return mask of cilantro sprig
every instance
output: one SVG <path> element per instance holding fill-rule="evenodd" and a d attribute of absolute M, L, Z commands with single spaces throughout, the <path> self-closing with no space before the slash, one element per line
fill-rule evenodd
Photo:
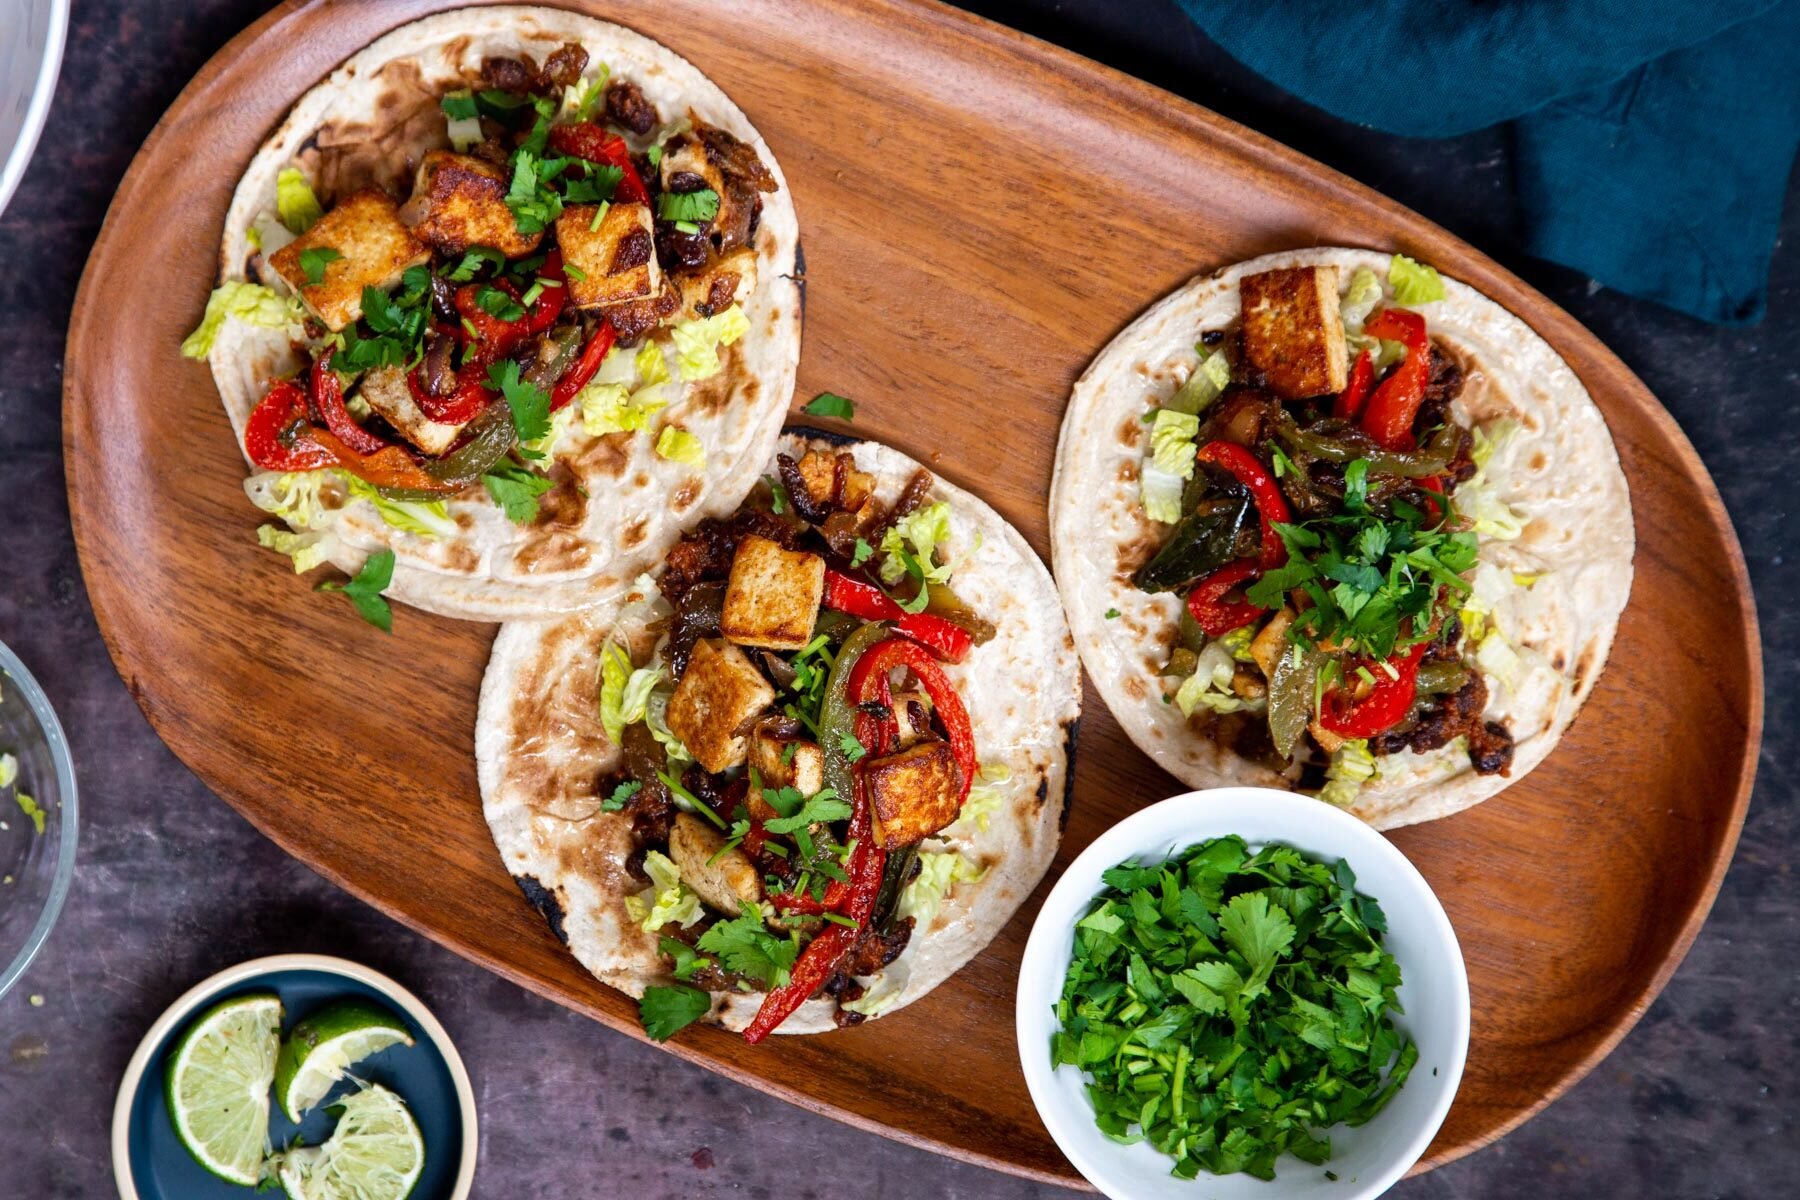
<path fill-rule="evenodd" d="M 1274 523 L 1290 555 L 1286 564 L 1268 571 L 1245 591 L 1250 602 L 1271 609 L 1281 609 L 1290 590 L 1302 589 L 1313 603 L 1297 618 L 1289 637 L 1306 642 L 1336 642 L 1378 660 L 1431 637 L 1433 617 L 1452 608 L 1471 587 L 1460 575 L 1475 566 L 1478 540 L 1472 532 L 1451 530 L 1443 512 L 1427 512 L 1403 500 L 1393 500 L 1384 514 L 1368 502 L 1368 462 L 1359 458 L 1346 465 L 1344 506 L 1338 514 L 1297 523 Z M 1448 501 L 1438 500 L 1433 506 L 1448 509 Z"/>
<path fill-rule="evenodd" d="M 315 590 L 343 592 L 366 622 L 388 633 L 392 633 L 392 618 L 391 607 L 383 594 L 391 582 L 395 564 L 395 552 L 390 549 L 381 549 L 369 555 L 355 576 L 346 582 L 327 581 L 318 585 Z"/>
<path fill-rule="evenodd" d="M 1074 953 L 1056 1009 L 1061 1027 L 1051 1042 L 1052 1065 L 1071 1064 L 1085 1071 L 1098 1127 L 1118 1141 L 1145 1140 L 1172 1158 L 1176 1177 L 1243 1172 L 1270 1180 L 1283 1152 L 1320 1165 L 1331 1156 L 1330 1125 L 1364 1123 L 1379 1112 L 1404 1083 L 1419 1053 L 1393 1025 L 1401 967 L 1381 946 L 1386 920 L 1375 900 L 1358 894 L 1350 864 L 1326 865 L 1280 845 L 1253 854 L 1239 837 L 1224 837 L 1196 845 L 1161 864 L 1124 863 L 1104 873 L 1105 890 L 1076 928 Z"/>

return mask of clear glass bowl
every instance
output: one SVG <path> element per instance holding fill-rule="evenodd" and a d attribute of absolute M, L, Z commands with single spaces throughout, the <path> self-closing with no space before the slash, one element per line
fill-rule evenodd
<path fill-rule="evenodd" d="M 0 872 L 0 998 L 21 977 L 50 934 L 69 890 L 75 866 L 78 820 L 76 781 L 66 737 L 43 691 L 18 658 L 4 643 L 0 643 L 0 752 L 13 754 L 18 759 L 18 778 L 0 794 Z M 19 791 L 32 797 L 45 815 L 43 833 L 15 799 Z"/>

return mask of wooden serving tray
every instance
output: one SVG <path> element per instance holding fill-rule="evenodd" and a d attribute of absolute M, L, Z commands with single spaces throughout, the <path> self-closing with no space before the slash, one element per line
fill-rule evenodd
<path fill-rule="evenodd" d="M 781 159 L 801 213 L 808 296 L 799 396 L 830 389 L 859 399 L 857 432 L 890 441 L 986 496 L 1047 555 L 1045 506 L 1059 421 L 1071 383 L 1119 327 L 1194 272 L 1281 248 L 1325 242 L 1402 249 L 1474 285 L 1525 318 L 1570 361 L 1608 417 L 1632 489 L 1639 543 L 1635 589 L 1605 676 L 1557 753 L 1527 780 L 1472 812 L 1394 835 L 1441 896 L 1467 953 L 1475 1018 L 1462 1093 L 1419 1170 L 1453 1160 L 1510 1130 L 1588 1071 L 1642 1014 L 1690 945 L 1727 867 L 1750 793 L 1762 718 L 1759 640 L 1746 570 L 1717 493 L 1686 439 L 1642 384 L 1584 328 L 1488 258 L 1398 205 L 1237 125 L 1082 58 L 938 5 L 899 0 L 611 1 L 581 6 L 655 36 L 698 64 L 746 110 Z M 635 1005 L 592 980 L 558 944 L 503 870 L 480 814 L 471 750 L 476 695 L 493 629 L 400 610 L 390 640 L 255 547 L 240 458 L 206 368 L 177 354 L 211 287 L 227 199 L 255 148 L 305 89 L 384 30 L 446 5 L 428 0 L 291 1 L 229 43 L 175 102 L 126 175 L 87 267 L 71 323 L 65 386 L 65 458 L 75 533 L 93 605 L 118 669 L 161 736 L 207 783 L 280 845 L 340 885 L 483 966 L 636 1037 Z M 853 1030 L 750 1047 L 710 1027 L 680 1034 L 670 1051 L 813 1110 L 960 1158 L 1060 1184 L 1080 1182 L 1033 1114 L 1012 1034 L 1013 984 L 1034 901 L 974 963 L 911 1009 Z M 1126 813 L 1180 789 L 1131 746 L 1096 699 L 1083 722 L 1073 807 L 1059 865 Z"/>

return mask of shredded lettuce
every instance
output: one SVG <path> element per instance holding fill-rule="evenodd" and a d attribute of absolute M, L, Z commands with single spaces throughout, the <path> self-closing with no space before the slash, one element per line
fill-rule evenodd
<path fill-rule="evenodd" d="M 1476 653 L 1476 663 L 1487 676 L 1498 681 L 1510 692 L 1516 688 L 1523 663 L 1518 654 L 1497 629 L 1488 629 L 1481 638 Z"/>
<path fill-rule="evenodd" d="M 708 378 L 721 370 L 719 347 L 732 345 L 749 330 L 749 323 L 739 306 L 735 305 L 711 317 L 679 321 L 673 326 L 672 337 L 677 353 L 678 365 L 683 381 L 693 381 Z"/>
<path fill-rule="evenodd" d="M 610 76 L 610 67 L 604 62 L 596 64 L 597 72 L 593 78 L 579 81 L 564 88 L 556 123 L 585 122 L 591 120 L 595 108 L 599 102 Z"/>
<path fill-rule="evenodd" d="M 904 993 L 904 987 L 897 983 L 868 991 L 860 999 L 840 1001 L 839 1007 L 844 1010 L 857 1013 L 870 1018 L 878 1017 L 893 1007 Z"/>
<path fill-rule="evenodd" d="M 642 892 L 625 898 L 626 914 L 646 932 L 654 932 L 672 922 L 686 929 L 701 920 L 704 914 L 698 895 L 683 884 L 678 866 L 661 852 L 653 850 L 647 853 L 643 865 L 654 884 Z"/>
<path fill-rule="evenodd" d="M 908 548 L 923 572 L 927 583 L 946 583 L 956 567 L 950 562 L 937 563 L 936 552 L 941 544 L 946 548 L 951 534 L 949 504 L 941 501 L 917 509 L 896 521 L 885 532 L 879 548 L 884 556 L 879 572 L 882 581 L 892 588 L 908 573 L 900 551 Z"/>
<path fill-rule="evenodd" d="M 1491 424 L 1489 430 L 1477 425 L 1472 432 L 1471 457 L 1478 468 L 1485 469 L 1497 452 L 1505 447 L 1517 434 L 1520 427 L 1517 421 L 1506 418 Z"/>
<path fill-rule="evenodd" d="M 12 753 L 0 753 L 0 788 L 11 786 L 16 781 L 18 774 L 18 760 Z"/>
<path fill-rule="evenodd" d="M 670 377 L 666 359 L 660 344 L 653 340 L 647 339 L 641 348 L 636 352 L 633 361 L 637 376 L 645 387 L 667 382 Z"/>
<path fill-rule="evenodd" d="M 15 791 L 14 796 L 15 801 L 22 813 L 31 820 L 37 834 L 42 835 L 45 831 L 47 813 L 35 800 L 32 796 L 22 791 Z"/>
<path fill-rule="evenodd" d="M 615 345 L 607 354 L 593 377 L 592 382 L 619 384 L 627 385 L 628 390 L 638 383 L 638 371 L 632 350 Z"/>
<path fill-rule="evenodd" d="M 1376 760 L 1364 739 L 1346 741 L 1332 756 L 1326 771 L 1326 782 L 1319 792 L 1319 799 L 1340 808 L 1348 807 L 1356 798 L 1365 782 L 1378 775 Z"/>
<path fill-rule="evenodd" d="M 616 745 L 620 744 L 626 726 L 646 719 L 651 694 L 664 673 L 659 664 L 633 669 L 628 652 L 618 642 L 609 640 L 601 652 L 600 717 L 609 740 Z"/>
<path fill-rule="evenodd" d="M 1396 304 L 1409 308 L 1443 300 L 1446 294 L 1442 279 L 1436 269 L 1396 253 L 1390 261 L 1388 279 Z"/>
<path fill-rule="evenodd" d="M 316 530 L 326 528 L 331 522 L 342 496 L 342 473 L 329 469 L 301 472 L 256 472 L 245 480 L 244 489 L 251 502 L 263 511 L 282 519 L 295 530 Z"/>
<path fill-rule="evenodd" d="M 1188 378 L 1173 395 L 1164 407 L 1179 413 L 1194 415 L 1204 411 L 1224 390 L 1230 382 L 1230 366 L 1224 355 L 1201 350 L 1202 358 Z"/>
<path fill-rule="evenodd" d="M 652 736 L 664 749 L 666 760 L 673 765 L 681 766 L 694 761 L 692 754 L 679 737 L 669 727 L 667 721 L 667 709 L 672 697 L 673 685 L 658 687 L 651 691 L 646 704 L 644 720 Z"/>
<path fill-rule="evenodd" d="M 327 561 L 336 541 L 335 535 L 327 531 L 294 532 L 272 524 L 263 524 L 257 528 L 257 538 L 260 545 L 288 556 L 291 560 L 295 574 L 302 574 L 319 566 Z"/>
<path fill-rule="evenodd" d="M 227 318 L 265 328 L 278 329 L 299 325 L 304 319 L 304 309 L 296 297 L 282 295 L 268 287 L 239 280 L 227 280 L 210 294 L 201 323 L 182 343 L 180 349 L 184 358 L 207 359 Z"/>
<path fill-rule="evenodd" d="M 1200 424 L 1197 416 L 1170 408 L 1162 408 L 1155 411 L 1150 434 L 1150 454 L 1142 465 L 1140 475 L 1140 497 L 1149 519 L 1170 525 L 1180 519 L 1185 482 L 1193 476 L 1196 453 L 1195 438 Z"/>
<path fill-rule="evenodd" d="M 1009 791 L 1003 785 L 1010 781 L 1012 774 L 1010 767 L 1000 763 L 979 765 L 977 771 L 977 781 L 971 786 L 955 825 L 960 825 L 972 822 L 980 832 L 988 832 L 992 815 L 1001 810 Z"/>
<path fill-rule="evenodd" d="M 956 883 L 979 881 L 987 872 L 958 852 L 921 850 L 917 857 L 919 872 L 902 892 L 896 907 L 897 917 L 914 917 L 917 930 L 924 931 L 940 910 L 948 892 Z"/>
<path fill-rule="evenodd" d="M 1200 652 L 1194 673 L 1182 682 L 1175 695 L 1175 702 L 1185 719 L 1191 716 L 1201 706 L 1220 714 L 1245 710 L 1254 707 L 1254 703 L 1238 697 L 1230 685 L 1236 670 L 1236 662 L 1229 650 L 1216 641 L 1211 641 Z"/>
<path fill-rule="evenodd" d="M 298 168 L 289 167 L 280 171 L 277 178 L 277 210 L 284 225 L 295 235 L 304 234 L 323 214 L 322 208 L 307 178 Z"/>
<path fill-rule="evenodd" d="M 660 386 L 652 385 L 633 392 L 621 383 L 590 382 L 577 397 L 584 432 L 591 436 L 599 436 L 610 433 L 645 429 L 653 416 L 668 406 Z"/>
<path fill-rule="evenodd" d="M 344 474 L 344 482 L 352 496 L 369 501 L 387 526 L 430 539 L 456 534 L 457 526 L 448 516 L 445 501 L 408 501 L 392 499 L 381 494 L 376 487 L 352 475 Z"/>
<path fill-rule="evenodd" d="M 655 445 L 655 452 L 662 458 L 687 465 L 697 469 L 702 468 L 705 462 L 704 445 L 696 435 L 673 425 L 667 425 L 662 428 Z"/>
<path fill-rule="evenodd" d="M 445 104 L 452 99 L 467 102 L 467 107 L 462 110 L 470 115 L 458 117 L 446 113 L 447 133 L 453 149 L 459 153 L 466 153 L 482 141 L 483 137 L 479 116 L 474 110 L 473 95 L 468 88 L 447 92 L 444 98 Z"/>
<path fill-rule="evenodd" d="M 1358 333 L 1375 307 L 1380 303 L 1383 293 L 1380 280 L 1370 268 L 1364 267 L 1357 269 L 1352 276 L 1345 294 L 1340 301 L 1340 315 L 1348 333 Z"/>

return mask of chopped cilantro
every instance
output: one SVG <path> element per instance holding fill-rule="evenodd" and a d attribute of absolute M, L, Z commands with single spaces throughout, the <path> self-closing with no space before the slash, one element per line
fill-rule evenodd
<path fill-rule="evenodd" d="M 718 921 L 699 938 L 696 945 L 699 950 L 716 955 L 727 970 L 757 980 L 771 989 L 787 984 L 799 947 L 795 939 L 778 937 L 767 930 L 760 912 L 750 909 L 734 919 Z"/>
<path fill-rule="evenodd" d="M 444 278 L 451 283 L 466 283 L 472 280 L 484 266 L 491 266 L 497 269 L 505 268 L 505 257 L 500 251 L 486 246 L 474 245 L 467 250 L 457 264 L 444 274 Z"/>
<path fill-rule="evenodd" d="M 873 554 L 873 546 L 864 539 L 859 537 L 855 542 L 850 563 L 851 567 L 858 567 L 864 564 Z"/>
<path fill-rule="evenodd" d="M 859 761 L 867 755 L 867 749 L 853 733 L 846 732 L 839 735 L 840 748 L 851 763 Z"/>
<path fill-rule="evenodd" d="M 511 521 L 522 524 L 532 521 L 538 514 L 538 498 L 554 486 L 552 479 L 510 461 L 501 460 L 480 477 L 491 498 L 500 506 Z"/>
<path fill-rule="evenodd" d="M 855 413 L 855 403 L 846 397 L 833 393 L 825 392 L 818 395 L 804 406 L 802 411 L 811 415 L 839 419 L 847 421 L 853 420 Z"/>
<path fill-rule="evenodd" d="M 1317 1166 L 1330 1156 L 1329 1126 L 1362 1124 L 1379 1112 L 1402 1086 L 1419 1053 L 1393 1025 L 1401 968 L 1378 940 L 1386 925 L 1372 899 L 1357 895 L 1349 864 L 1325 865 L 1282 845 L 1251 854 L 1241 838 L 1225 837 L 1197 844 L 1161 864 L 1124 863 L 1104 873 L 1105 890 L 1075 929 L 1075 949 L 1056 1008 L 1060 1026 L 1051 1043 L 1052 1065 L 1072 1064 L 1086 1073 L 1097 1126 L 1115 1141 L 1144 1140 L 1173 1159 L 1172 1175 L 1243 1173 L 1268 1180 L 1284 1152 Z"/>
<path fill-rule="evenodd" d="M 681 193 L 664 192 L 658 197 L 657 216 L 663 220 L 694 223 L 711 221 L 717 214 L 719 206 L 719 195 L 711 189 L 703 189 L 691 192 Z"/>
<path fill-rule="evenodd" d="M 847 819 L 851 814 L 851 805 L 837 797 L 834 789 L 826 788 L 809 798 L 802 798 L 797 790 L 789 786 L 779 789 L 764 789 L 764 800 L 780 815 L 764 822 L 764 828 L 769 834 L 788 835 L 812 825 Z"/>
<path fill-rule="evenodd" d="M 517 361 L 506 360 L 502 363 L 489 365 L 488 374 L 488 387 L 503 394 L 511 410 L 518 441 L 522 446 L 545 437 L 550 432 L 549 393 L 532 381 L 522 378 Z M 526 450 L 526 457 L 542 457 Z"/>
<path fill-rule="evenodd" d="M 674 1034 L 705 1015 L 711 1007 L 711 999 L 708 993 L 686 985 L 664 986 L 657 985 L 646 988 L 640 1003 L 640 1014 L 646 1034 L 654 1041 L 665 1041 Z"/>
<path fill-rule="evenodd" d="M 1113 620 L 1118 618 L 1121 614 L 1117 608 L 1109 608 L 1104 614 L 1105 620 Z"/>
<path fill-rule="evenodd" d="M 619 811 L 623 809 L 628 801 L 642 789 L 642 782 L 635 780 L 630 780 L 617 785 L 609 796 L 602 800 L 601 808 L 606 811 Z"/>
<path fill-rule="evenodd" d="M 322 283 L 326 268 L 330 262 L 341 260 L 343 256 L 338 250 L 328 247 L 313 247 L 299 251 L 298 261 L 308 286 L 316 286 Z"/>
<path fill-rule="evenodd" d="M 677 939 L 665 936 L 659 939 L 659 950 L 673 961 L 672 972 L 677 979 L 688 980 L 698 969 L 711 965 L 711 960 L 697 954 L 691 946 Z"/>
<path fill-rule="evenodd" d="M 488 285 L 482 285 L 475 291 L 475 302 L 483 311 L 501 321 L 516 322 L 525 315 L 525 310 L 521 303 L 501 289 Z"/>
<path fill-rule="evenodd" d="M 382 594 L 391 583 L 395 562 L 395 552 L 390 549 L 383 549 L 370 554 L 356 574 L 346 582 L 328 581 L 317 586 L 317 591 L 336 591 L 344 593 L 365 621 L 385 632 L 392 633 L 392 617 L 390 605 Z"/>

